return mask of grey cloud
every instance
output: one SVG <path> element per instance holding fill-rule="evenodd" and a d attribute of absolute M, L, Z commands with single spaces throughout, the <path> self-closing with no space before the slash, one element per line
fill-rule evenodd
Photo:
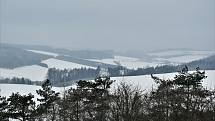
<path fill-rule="evenodd" d="M 215 1 L 213 0 L 133 0 L 35 0 L 37 1 L 21 0 L 14 1 L 12 0 L 1 0 L 1 39 L 3 42 L 29 44 L 37 44 L 55 46 L 79 49 L 109 49 L 122 50 L 137 49 L 148 50 L 170 48 L 181 48 L 204 49 L 215 49 Z"/>

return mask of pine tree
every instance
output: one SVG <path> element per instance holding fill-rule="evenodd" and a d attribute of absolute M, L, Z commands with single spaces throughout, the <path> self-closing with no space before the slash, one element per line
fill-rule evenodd
<path fill-rule="evenodd" d="M 214 96 L 213 91 L 205 89 L 202 85 L 202 81 L 205 77 L 206 79 L 205 72 L 203 71 L 201 72 L 198 67 L 195 72 L 189 72 L 187 66 L 185 66 L 185 68 L 177 75 L 172 80 L 168 79 L 167 80 L 163 79 L 160 79 L 152 75 L 152 77 L 158 85 L 158 88 L 154 90 L 150 93 L 149 99 L 151 103 L 151 108 L 149 108 L 149 115 L 152 120 L 157 121 L 209 121 L 213 118 L 207 116 L 208 112 L 213 112 L 212 108 L 208 108 L 208 104 L 214 103 L 214 100 L 209 98 Z"/>
<path fill-rule="evenodd" d="M 81 80 L 77 83 L 78 85 L 78 90 L 81 90 L 81 92 L 83 103 L 84 109 L 83 109 L 85 117 L 84 116 L 84 120 L 85 120 L 94 121 L 92 120 L 101 121 L 106 121 L 109 119 L 109 115 L 108 111 L 110 110 L 110 101 L 112 96 L 111 95 L 109 92 L 110 85 L 113 83 L 113 80 L 110 80 L 110 77 L 98 77 L 93 81 L 89 81 Z"/>
<path fill-rule="evenodd" d="M 56 120 L 57 110 L 57 105 L 56 100 L 57 102 L 60 98 L 59 97 L 59 93 L 56 93 L 56 92 L 52 90 L 52 86 L 50 80 L 47 79 L 42 85 L 42 89 L 36 90 L 37 94 L 42 97 L 40 99 L 36 99 L 40 102 L 40 105 L 39 105 L 37 110 L 38 114 L 43 114 L 43 119 L 44 117 L 48 120 L 52 120 L 52 121 Z"/>
<path fill-rule="evenodd" d="M 23 96 L 18 93 L 12 93 L 12 95 L 7 99 L 8 103 L 8 115 L 10 118 L 22 120 L 23 121 L 32 120 L 34 119 L 35 103 L 33 100 L 34 96 L 32 94 L 24 95 Z"/>
<path fill-rule="evenodd" d="M 62 98 L 59 102 L 59 113 L 60 119 L 62 119 L 64 121 L 81 121 L 81 118 L 82 120 L 84 116 L 83 109 L 83 99 L 82 101 L 83 97 L 84 99 L 83 90 L 78 89 L 74 89 L 73 88 L 69 89 L 69 90 L 65 92 L 63 99 Z"/>
<path fill-rule="evenodd" d="M 7 112 L 6 111 L 8 107 L 8 103 L 5 97 L 1 97 L 0 95 L 0 120 L 3 121 L 7 120 L 8 119 Z"/>

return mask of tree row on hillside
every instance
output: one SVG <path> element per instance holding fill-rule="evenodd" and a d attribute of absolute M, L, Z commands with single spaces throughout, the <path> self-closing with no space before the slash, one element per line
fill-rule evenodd
<path fill-rule="evenodd" d="M 75 82 L 76 81 L 82 79 L 88 79 L 94 77 L 96 77 L 99 72 L 98 71 L 100 70 L 88 68 L 73 69 L 69 70 L 67 69 L 61 70 L 54 68 L 52 68 L 48 70 L 47 78 L 51 80 L 53 84 L 55 84 L 59 83 L 64 84 L 66 82 L 71 82 L 71 80 L 74 84 Z"/>
<path fill-rule="evenodd" d="M 35 85 L 39 85 L 43 84 L 39 81 L 33 81 L 29 79 L 24 78 L 20 78 L 15 77 L 11 78 L 6 78 L 0 79 L 0 83 L 9 84 L 20 84 Z"/>
<path fill-rule="evenodd" d="M 125 75 L 123 76 L 134 76 L 141 75 L 156 74 L 162 73 L 177 72 L 179 69 L 179 67 L 169 65 L 165 65 L 165 66 L 152 67 L 144 68 L 139 68 L 136 70 L 132 69 L 128 69 L 124 67 L 120 66 L 113 68 L 103 68 L 99 67 L 96 69 L 86 68 L 74 69 L 68 70 L 70 69 L 59 70 L 61 69 L 52 68 L 48 70 L 47 78 L 51 80 L 54 85 L 59 84 L 61 84 L 57 86 L 61 86 L 64 84 L 68 85 L 67 84 L 67 82 L 72 82 L 68 84 L 74 83 L 78 80 L 83 79 L 92 79 L 100 74 L 101 70 L 105 70 L 108 74 L 109 76 L 113 77 Z"/>

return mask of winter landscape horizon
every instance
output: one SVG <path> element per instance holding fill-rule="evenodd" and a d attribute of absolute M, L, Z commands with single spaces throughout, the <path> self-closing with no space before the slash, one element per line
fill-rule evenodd
<path fill-rule="evenodd" d="M 215 121 L 215 1 L 211 0 L 133 0 L 80 0 L 76 1 L 70 0 L 43 0 L 31 1 L 27 0 L 11 1 L 0 0 L 0 121 Z"/>

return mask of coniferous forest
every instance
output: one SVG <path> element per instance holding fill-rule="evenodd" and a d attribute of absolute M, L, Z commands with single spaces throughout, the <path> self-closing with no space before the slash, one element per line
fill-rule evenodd
<path fill-rule="evenodd" d="M 52 88 L 51 80 L 45 80 L 40 89 L 36 91 L 40 98 L 34 100 L 35 95 L 30 94 L 26 95 L 21 95 L 18 93 L 14 93 L 7 98 L 5 97 L 0 97 L 0 121 L 7 121 L 10 119 L 17 119 L 21 121 L 98 121 L 215 121 L 215 90 L 211 90 L 207 89 L 202 86 L 202 80 L 207 77 L 204 71 L 201 71 L 197 68 L 195 72 L 189 73 L 187 67 L 185 67 L 171 80 L 163 80 L 151 74 L 151 78 L 153 78 L 157 85 L 150 90 L 142 90 L 138 87 L 122 83 L 115 88 L 112 88 L 113 81 L 108 76 L 98 77 L 93 81 L 81 80 L 77 82 L 77 87 L 74 87 L 67 90 L 62 94 L 55 92 Z"/>

